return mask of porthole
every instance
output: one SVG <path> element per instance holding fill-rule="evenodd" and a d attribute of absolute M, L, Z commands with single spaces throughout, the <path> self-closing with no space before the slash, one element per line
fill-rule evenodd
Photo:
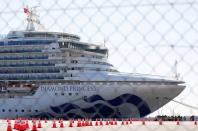
<path fill-rule="evenodd" d="M 11 112 L 11 109 L 7 110 L 10 112 Z"/>
<path fill-rule="evenodd" d="M 69 96 L 73 95 L 71 94 L 73 93 L 69 93 Z"/>
<path fill-rule="evenodd" d="M 38 110 L 35 110 L 35 112 L 38 112 Z"/>
<path fill-rule="evenodd" d="M 64 96 L 64 93 L 61 93 L 62 96 Z"/>
<path fill-rule="evenodd" d="M 16 110 L 15 108 L 15 112 L 18 112 L 17 108 Z"/>
<path fill-rule="evenodd" d="M 2 109 L 2 112 L 5 112 L 5 109 Z"/>
<path fill-rule="evenodd" d="M 24 112 L 24 109 L 22 109 L 21 112 Z"/>
<path fill-rule="evenodd" d="M 59 93 L 55 93 L 56 97 L 58 94 Z"/>
<path fill-rule="evenodd" d="M 30 112 L 31 112 L 31 109 L 27 110 Z"/>

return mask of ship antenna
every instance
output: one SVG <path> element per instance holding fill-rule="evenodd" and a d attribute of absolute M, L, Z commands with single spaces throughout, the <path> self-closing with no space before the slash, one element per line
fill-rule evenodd
<path fill-rule="evenodd" d="M 104 37 L 103 44 L 104 47 L 106 47 L 106 44 L 108 40 L 108 38 Z"/>
<path fill-rule="evenodd" d="M 177 70 L 178 63 L 176 59 L 175 61 L 174 67 L 175 75 L 175 79 L 178 80 L 179 78 L 179 74 Z"/>
<path fill-rule="evenodd" d="M 35 27 L 34 23 L 40 26 L 42 30 L 45 30 L 44 26 L 40 23 L 39 16 L 36 11 L 36 10 L 38 6 L 33 7 L 29 9 L 28 6 L 24 8 L 24 12 L 27 16 L 27 25 L 26 30 L 31 31 L 35 31 Z"/>

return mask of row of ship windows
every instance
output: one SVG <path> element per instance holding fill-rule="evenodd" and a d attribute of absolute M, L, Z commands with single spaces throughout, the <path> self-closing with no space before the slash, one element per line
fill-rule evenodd
<path fill-rule="evenodd" d="M 24 76 L 27 76 L 26 73 L 31 73 L 29 74 L 33 73 L 48 73 L 48 75 L 51 75 L 51 73 L 58 73 L 62 72 L 58 69 L 56 70 L 28 70 L 30 71 L 26 70 L 17 70 L 19 71 L 15 70 L 16 71 L 10 70 L 4 70 L 6 71 L 0 70 L 1 75 L 2 74 L 11 74 L 11 73 L 15 74 L 15 73 L 19 75 L 25 73 Z M 71 68 L 71 70 L 75 70 L 86 71 L 84 70 L 91 71 L 103 71 L 116 72 L 116 70 L 110 69 L 98 69 L 100 68 L 93 69 L 89 68 L 91 69 L 86 68 L 88 69 L 77 67 L 73 68 Z M 68 71 L 64 71 L 65 73 Z M 70 68 L 67 69 L 70 70 Z M 35 75 L 37 74 L 33 74 Z"/>
<path fill-rule="evenodd" d="M 71 63 L 75 63 L 84 64 L 95 64 L 102 65 L 106 65 L 113 66 L 110 64 L 105 62 L 91 61 L 83 61 L 71 60 Z"/>
<path fill-rule="evenodd" d="M 41 54 L 42 53 L 31 53 L 33 54 L 28 53 L 20 54 L 22 53 L 15 55 L 17 54 L 10 54 L 8 55 L 6 54 L 2 56 L 0 56 L 0 58 L 18 58 L 23 57 L 21 58 L 25 57 L 24 58 L 39 57 L 45 57 L 49 55 L 45 53 Z"/>
<path fill-rule="evenodd" d="M 31 65 L 29 66 L 36 64 L 54 64 L 59 63 L 61 62 L 53 61 L 34 61 L 36 62 L 30 61 L 26 61 L 24 62 L 6 62 L 0 63 L 0 66 L 16 66 L 20 65 L 18 66 L 23 65 L 27 66 Z M 112 66 L 111 64 L 104 62 L 88 61 L 79 62 L 77 61 L 72 60 L 71 62 L 72 64 L 76 63 L 83 64 L 92 64 L 105 65 Z M 26 59 L 47 59 L 48 57 L 26 57 Z M 20 58 L 21 57 L 17 58 L 6 58 L 7 61 L 8 60 L 18 60 L 23 59 L 25 58 Z M 4 60 L 5 58 L 3 59 L 4 58 L 0 58 L 0 60 Z M 66 63 L 66 61 L 62 61 L 62 63 Z"/>
<path fill-rule="evenodd" d="M 54 60 L 42 59 L 44 60 L 40 60 L 34 61 L 35 60 L 27 61 L 4 61 L 0 62 L 0 65 L 9 65 L 14 64 L 12 65 L 21 64 L 59 64 L 63 63 L 59 60 Z"/>
<path fill-rule="evenodd" d="M 30 64 L 32 63 L 27 64 L 21 63 L 23 64 L 6 64 L 2 65 L 4 64 L 0 65 L 0 67 L 15 67 L 28 66 L 52 66 L 56 65 L 54 64 L 50 63 L 52 64 L 48 63 L 44 64 L 38 63 L 39 64 L 34 63 L 36 64 Z"/>
<path fill-rule="evenodd" d="M 73 70 L 86 71 L 102 71 L 115 72 L 119 72 L 117 70 L 113 69 L 109 69 L 103 68 L 105 69 L 101 68 L 93 68 L 89 67 L 91 68 L 87 67 L 88 68 L 84 67 L 71 67 L 73 68 L 68 68 L 68 70 Z"/>
<path fill-rule="evenodd" d="M 26 64 L 22 63 L 24 64 L 12 64 L 0 65 L 0 67 L 17 67 L 30 66 L 28 67 L 35 66 L 55 66 L 55 64 Z M 72 68 L 68 68 L 68 70 L 90 70 L 103 71 L 101 70 L 108 71 L 105 69 L 106 70 L 99 68 L 90 68 L 86 67 L 88 68 L 76 67 L 70 67 Z M 111 70 L 110 68 L 109 72 Z"/>
<path fill-rule="evenodd" d="M 22 57 L 18 57 L 14 56 L 16 57 L 6 57 L 8 58 L 4 57 L 0 57 L 0 60 L 15 60 L 28 59 L 48 59 L 48 56 L 43 57 L 43 56 L 38 57 L 28 56 Z"/>
<path fill-rule="evenodd" d="M 8 41 L 0 42 L 0 46 L 11 45 L 35 45 L 50 44 L 56 42 L 55 40 L 24 40 L 22 41 Z"/>
<path fill-rule="evenodd" d="M 11 73 L 59 73 L 60 71 L 60 69 L 39 69 L 35 70 L 29 69 L 31 70 L 26 69 L 28 70 L 24 69 L 20 69 L 22 70 L 0 70 L 0 73 L 6 73 L 4 74 Z"/>
<path fill-rule="evenodd" d="M 22 80 L 20 79 L 25 80 L 34 80 L 49 79 L 53 79 L 51 80 L 58 79 L 64 79 L 64 77 L 62 76 L 6 76 L 8 77 L 3 76 L 1 78 L 0 76 L 0 80 Z"/>
<path fill-rule="evenodd" d="M 14 61 L 12 62 L 8 61 L 4 61 L 0 63 L 1 64 L 5 65 L 8 64 L 8 65 L 12 64 L 16 65 L 14 64 L 54 64 L 61 63 L 61 61 L 59 60 L 49 60 L 51 61 L 47 60 L 40 60 L 38 61 L 22 61 L 24 62 L 18 61 Z"/>
<path fill-rule="evenodd" d="M 80 54 L 76 52 L 73 52 L 68 54 L 70 55 L 68 56 L 73 57 L 80 57 L 93 58 L 102 59 L 103 57 L 104 56 L 94 55 L 90 55 Z"/>
<path fill-rule="evenodd" d="M 13 50 L 0 50 L 0 53 L 19 53 L 32 52 L 41 52 L 41 49 L 28 49 L 30 50 L 25 49 L 21 50 L 15 50 L 17 49 Z"/>
<path fill-rule="evenodd" d="M 9 54 L 1 55 L 0 58 L 3 59 L 16 58 L 16 59 L 19 58 L 28 58 L 41 57 L 48 57 L 48 54 L 46 53 L 40 54 L 42 53 L 31 53 L 33 54 L 29 53 L 26 53 L 22 54 L 11 54 L 7 55 Z"/>
<path fill-rule="evenodd" d="M 92 85 L 120 85 L 127 84 L 128 86 L 129 82 L 130 81 L 108 81 L 108 80 L 103 82 L 101 81 L 97 82 L 93 82 L 87 81 L 88 82 L 84 81 L 86 82 L 72 81 L 68 81 L 64 83 L 48 83 L 50 82 L 44 84 L 46 84 L 46 85 L 50 84 L 51 85 L 58 85 L 56 84 L 61 85 L 83 85 L 87 86 Z M 136 81 L 132 81 L 134 82 L 130 82 L 134 85 L 134 84 L 137 85 L 142 84 L 142 82 Z M 151 83 L 151 84 L 154 82 L 145 81 L 145 83 Z"/>
<path fill-rule="evenodd" d="M 44 39 L 49 38 L 47 39 L 52 38 L 56 38 L 56 37 L 64 39 L 68 39 L 79 40 L 79 37 L 75 36 L 67 35 L 57 35 L 57 36 L 53 34 L 49 34 L 43 33 L 44 34 L 40 33 L 38 34 L 24 34 L 25 37 L 32 37 L 30 38 L 35 37 L 46 38 Z"/>
<path fill-rule="evenodd" d="M 33 73 L 37 73 L 37 74 L 32 74 L 34 75 L 38 76 L 40 75 L 39 73 L 43 73 L 45 74 L 41 74 L 43 76 L 48 75 L 54 75 L 51 73 L 57 74 L 65 72 L 66 74 L 67 70 L 71 70 L 86 71 L 106 71 L 113 72 L 117 72 L 116 70 L 112 69 L 107 69 L 95 68 L 91 68 L 77 67 L 73 67 L 71 68 L 67 68 L 63 70 L 59 69 L 46 69 L 40 70 L 42 69 L 36 70 L 27 70 L 23 69 L 19 70 L 0 70 L 0 73 L 3 74 L 9 74 L 14 73 L 12 74 L 16 73 L 18 78 L 18 76 L 24 76 L 26 77 L 27 76 L 33 75 L 31 74 Z M 65 73 L 64 75 L 66 75 Z"/>
<path fill-rule="evenodd" d="M 63 35 L 58 35 L 58 38 L 69 39 L 77 40 L 78 42 L 79 38 L 80 37 L 75 36 Z"/>
<path fill-rule="evenodd" d="M 26 111 L 24 109 L 18 110 L 19 109 L 11 110 L 13 109 L 8 109 L 7 111 L 10 112 L 14 111 L 15 112 L 21 112 L 19 111 L 24 112 Z M 31 110 L 27 110 L 27 112 L 36 112 L 37 114 L 38 110 L 34 110 L 34 111 L 30 109 Z M 2 112 L 6 112 L 6 110 L 5 109 L 2 109 Z"/>
<path fill-rule="evenodd" d="M 67 48 L 79 50 L 82 50 L 91 52 L 98 53 L 106 55 L 108 51 L 107 49 L 100 49 L 99 47 L 95 46 L 95 49 L 91 49 L 93 48 L 89 45 L 82 44 L 74 42 L 59 42 L 60 49 L 61 48 Z"/>

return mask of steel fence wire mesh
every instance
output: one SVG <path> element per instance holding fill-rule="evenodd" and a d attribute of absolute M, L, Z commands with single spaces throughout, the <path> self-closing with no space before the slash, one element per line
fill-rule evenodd
<path fill-rule="evenodd" d="M 196 115 L 198 104 L 197 100 L 198 92 L 197 88 L 198 84 L 197 80 L 198 74 L 198 0 L 140 0 L 81 0 L 33 0 L 5 0 L 0 2 L 0 27 L 2 38 L 11 30 L 21 30 L 26 28 L 26 16 L 23 11 L 23 7 L 30 6 L 38 6 L 37 11 L 40 15 L 39 19 L 48 31 L 65 32 L 75 34 L 81 36 L 81 41 L 100 45 L 109 49 L 108 56 L 108 60 L 118 71 L 122 72 L 142 74 L 147 74 L 165 76 L 173 78 L 176 77 L 181 80 L 185 81 L 185 90 L 177 97 L 164 106 L 159 100 L 155 104 L 162 107 L 147 117 L 152 117 L 158 115 L 179 116 L 189 116 Z M 128 102 L 131 97 L 126 93 L 117 98 L 113 98 L 104 93 L 105 98 L 97 96 L 100 101 L 105 100 L 112 104 L 106 105 L 97 102 L 91 109 L 86 108 L 82 109 L 79 114 L 70 113 L 68 115 L 63 113 L 71 108 L 79 108 L 78 105 L 63 104 L 56 107 L 52 107 L 60 118 L 63 114 L 65 118 L 76 118 L 89 117 L 98 118 L 102 117 L 109 118 L 120 117 L 124 114 L 119 114 L 117 109 L 113 110 L 110 108 L 113 106 L 119 106 L 119 101 Z M 43 102 L 49 102 L 54 104 L 58 101 L 52 98 L 49 94 L 42 92 L 34 103 L 30 103 L 26 100 L 19 101 L 13 105 L 13 111 L 17 105 L 23 105 L 29 108 L 33 105 L 37 105 L 41 107 Z M 147 104 L 134 96 L 132 97 L 138 101 L 135 105 L 139 109 Z M 118 94 L 127 89 L 118 85 L 113 93 Z M 76 93 L 71 95 L 72 100 L 67 102 L 79 101 Z M 134 112 L 133 116 L 141 117 L 141 115 L 137 115 L 137 110 L 132 110 L 124 109 L 128 112 Z M 84 101 L 91 103 L 95 101 L 88 97 L 84 97 Z M 109 86 L 105 86 L 103 90 L 109 92 L 113 89 Z M 48 117 L 52 118 L 51 114 L 44 111 L 43 117 Z M 136 88 L 132 85 L 130 91 L 136 92 Z M 103 74 L 95 73 L 90 79 Z M 42 117 L 38 110 L 36 110 L 37 117 Z M 40 101 L 43 96 L 47 97 L 46 101 Z M 158 95 L 158 91 L 153 91 L 152 95 Z M 5 99 L 1 105 L 7 104 Z M 157 127 L 148 130 L 158 130 Z M 116 130 L 113 128 L 109 127 L 108 130 Z M 107 76 L 106 80 L 108 83 L 109 79 Z M 93 128 L 95 131 L 100 129 Z M 62 94 L 56 94 L 57 97 Z M 98 91 L 99 94 L 103 92 Z M 135 130 L 139 130 L 137 127 Z"/>

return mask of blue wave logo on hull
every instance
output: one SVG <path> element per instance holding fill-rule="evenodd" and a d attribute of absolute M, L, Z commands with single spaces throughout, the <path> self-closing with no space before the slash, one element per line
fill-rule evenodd
<path fill-rule="evenodd" d="M 83 112 L 85 114 L 91 114 L 92 118 L 101 117 L 107 118 L 110 117 L 114 117 L 119 118 L 124 117 L 117 111 L 117 107 L 125 103 L 131 104 L 137 107 L 140 117 L 143 117 L 151 113 L 151 111 L 147 103 L 139 97 L 135 95 L 129 94 L 124 94 L 110 100 L 106 100 L 102 97 L 99 95 L 95 95 L 91 96 L 86 99 L 83 100 L 88 103 L 93 103 L 98 101 L 102 101 L 102 103 L 98 103 L 90 107 L 84 108 L 81 107 L 77 105 L 69 103 L 66 103 L 59 106 L 54 107 L 50 107 L 53 112 L 58 115 L 62 115 L 61 114 L 65 116 L 65 114 L 67 118 L 72 117 L 76 117 L 74 118 L 81 117 L 86 117 L 81 113 Z M 68 112 L 76 109 L 79 109 L 81 112 L 71 113 Z M 112 106 L 107 106 L 110 105 Z M 52 115 L 51 113 L 50 116 Z"/>

